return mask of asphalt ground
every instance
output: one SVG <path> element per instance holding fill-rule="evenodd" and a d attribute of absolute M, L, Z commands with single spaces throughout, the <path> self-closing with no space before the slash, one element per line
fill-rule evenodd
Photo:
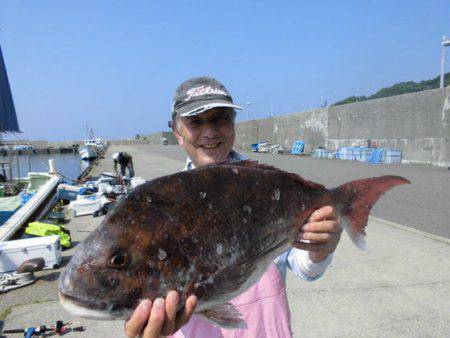
<path fill-rule="evenodd" d="M 383 175 L 395 175 L 402 176 L 411 181 L 411 185 L 397 187 L 390 191 L 376 204 L 371 213 L 374 216 L 443 237 L 450 238 L 450 169 L 417 165 L 383 164 L 373 164 L 354 161 L 318 159 L 305 156 L 264 154 L 245 151 L 241 153 L 249 158 L 264 163 L 270 164 L 287 171 L 296 173 L 305 178 L 322 184 L 329 188 L 332 188 L 352 180 Z M 182 149 L 178 146 L 136 146 L 136 150 L 144 147 L 153 154 L 171 159 L 184 161 L 185 155 Z"/>
<path fill-rule="evenodd" d="M 293 337 L 447 337 L 450 330 L 450 241 L 448 237 L 448 211 L 439 197 L 449 197 L 448 173 L 441 169 L 412 166 L 373 166 L 354 162 L 322 160 L 284 155 L 274 155 L 246 153 L 249 157 L 301 175 L 331 187 L 353 179 L 386 174 L 401 175 L 411 180 L 414 184 L 396 188 L 385 196 L 376 206 L 373 214 L 379 218 L 370 218 L 368 229 L 368 250 L 364 252 L 355 248 L 344 233 L 332 264 L 322 278 L 314 282 L 305 282 L 289 272 L 287 278 L 287 291 L 291 310 Z M 53 323 L 58 319 L 69 321 L 78 321 L 88 329 L 83 333 L 69 333 L 68 336 L 89 337 L 123 337 L 123 321 L 105 322 L 74 318 L 61 308 L 57 300 L 58 279 L 62 269 L 42 271 L 37 274 L 40 278 L 35 284 L 0 295 L 0 316 L 6 317 L 5 329 Z M 127 151 L 133 155 L 137 176 L 149 179 L 178 171 L 184 164 L 184 154 L 178 147 L 170 146 L 127 145 L 110 147 L 105 159 L 100 161 L 93 174 L 112 171 L 111 153 L 118 150 Z M 68 225 L 76 245 L 101 223 L 102 217 L 83 216 L 72 219 Z M 422 213 L 436 216 L 435 228 L 428 221 L 425 229 L 445 232 L 445 237 L 434 236 L 432 231 L 421 232 L 417 221 L 412 225 L 406 221 L 420 218 Z M 67 262 L 75 248 L 63 252 Z M 396 220 L 402 217 L 399 225 L 382 219 Z M 395 212 L 398 208 L 403 210 L 401 216 Z M 420 211 L 413 204 L 420 203 Z M 425 201 L 432 203 L 430 208 Z"/>

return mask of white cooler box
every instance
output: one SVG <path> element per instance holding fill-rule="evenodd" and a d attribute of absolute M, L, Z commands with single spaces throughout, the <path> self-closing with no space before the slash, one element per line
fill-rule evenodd
<path fill-rule="evenodd" d="M 106 197 L 97 195 L 81 196 L 79 195 L 75 201 L 70 202 L 68 209 L 68 213 L 72 212 L 74 217 L 86 215 L 90 215 L 94 213 L 98 210 L 106 203 L 109 201 Z"/>
<path fill-rule="evenodd" d="M 62 259 L 61 252 L 61 248 L 59 236 L 55 235 L 47 236 L 0 242 L 0 273 L 14 271 L 25 261 L 31 259 L 41 257 L 45 259 L 45 269 L 52 269 L 57 268 L 60 264 Z"/>

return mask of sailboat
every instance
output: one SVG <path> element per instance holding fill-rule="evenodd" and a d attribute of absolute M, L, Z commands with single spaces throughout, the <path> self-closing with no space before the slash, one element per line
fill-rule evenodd
<path fill-rule="evenodd" d="M 20 132 L 19 126 L 17 118 L 14 104 L 5 65 L 2 50 L 0 45 L 0 133 L 13 132 Z"/>
<path fill-rule="evenodd" d="M 27 178 L 20 178 L 19 169 L 16 178 L 13 175 L 11 156 L 8 161 L 0 161 L 0 242 L 8 240 L 24 225 L 30 220 L 38 216 L 41 210 L 48 202 L 50 197 L 56 190 L 57 185 L 61 182 L 61 177 L 56 174 L 56 170 L 50 170 L 50 173 L 34 172 L 29 172 Z M 20 133 L 20 130 L 4 60 L 2 50 L 0 45 L 0 135 L 7 133 Z"/>

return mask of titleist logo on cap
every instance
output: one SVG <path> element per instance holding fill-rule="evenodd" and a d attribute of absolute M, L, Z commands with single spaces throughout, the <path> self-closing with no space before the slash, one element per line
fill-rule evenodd
<path fill-rule="evenodd" d="M 183 100 L 188 101 L 193 97 L 195 97 L 212 94 L 217 95 L 227 95 L 229 94 L 225 91 L 218 88 L 207 86 L 202 85 L 202 86 L 192 88 L 187 91 L 186 94 L 187 97 Z"/>

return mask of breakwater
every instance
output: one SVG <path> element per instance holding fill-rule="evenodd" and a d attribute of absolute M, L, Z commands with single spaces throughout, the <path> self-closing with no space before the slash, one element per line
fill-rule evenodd
<path fill-rule="evenodd" d="M 428 164 L 444 167 L 450 167 L 450 88 L 434 89 L 416 93 L 406 94 L 338 106 L 315 109 L 267 118 L 236 123 L 236 138 L 235 147 L 249 150 L 251 144 L 266 141 L 272 144 L 277 144 L 290 150 L 295 140 L 303 140 L 305 144 L 305 151 L 310 152 L 320 147 L 335 151 L 339 148 L 370 143 L 380 148 L 387 148 L 401 150 L 403 158 L 403 163 L 415 163 Z M 145 136 L 147 141 L 152 144 L 161 144 L 161 140 L 165 132 L 161 132 Z M 170 144 L 176 144 L 173 138 L 168 138 Z"/>
<path fill-rule="evenodd" d="M 370 143 L 380 148 L 387 148 L 401 150 L 404 163 L 416 163 L 427 164 L 444 167 L 450 167 L 450 88 L 430 90 L 349 104 L 281 115 L 270 118 L 253 120 L 242 122 L 236 124 L 236 148 L 249 150 L 251 144 L 265 141 L 283 146 L 286 150 L 290 150 L 295 140 L 303 140 L 305 144 L 305 151 L 310 152 L 320 147 L 335 151 L 342 147 L 365 144 Z M 147 142 L 151 144 L 161 144 L 161 140 L 166 131 L 145 136 Z M 175 138 L 167 138 L 170 144 L 176 144 Z"/>
<path fill-rule="evenodd" d="M 450 88 L 445 88 L 395 96 L 333 107 L 329 107 L 279 116 L 272 118 L 242 122 L 237 124 L 236 143 L 238 147 L 247 149 L 253 143 L 263 141 L 281 145 L 289 150 L 295 140 L 304 140 L 306 144 L 306 150 L 311 151 L 319 147 L 323 147 L 334 151 L 340 148 L 369 142 L 381 148 L 390 148 L 402 151 L 404 163 L 420 163 L 446 167 L 450 166 Z"/>
<path fill-rule="evenodd" d="M 5 156 L 11 153 L 12 154 L 26 155 L 31 154 L 37 155 L 44 154 L 56 154 L 77 153 L 82 141 L 72 141 L 52 142 L 39 140 L 35 141 L 14 140 L 0 140 L 0 156 Z"/>
<path fill-rule="evenodd" d="M 65 154 L 70 153 L 77 154 L 78 152 L 78 146 L 74 147 L 64 147 L 52 148 L 54 147 L 46 148 L 34 148 L 22 149 L 5 149 L 7 148 L 0 149 L 0 155 L 2 156 L 6 156 L 10 154 L 28 155 L 29 154 L 35 155 L 46 154 Z"/>

